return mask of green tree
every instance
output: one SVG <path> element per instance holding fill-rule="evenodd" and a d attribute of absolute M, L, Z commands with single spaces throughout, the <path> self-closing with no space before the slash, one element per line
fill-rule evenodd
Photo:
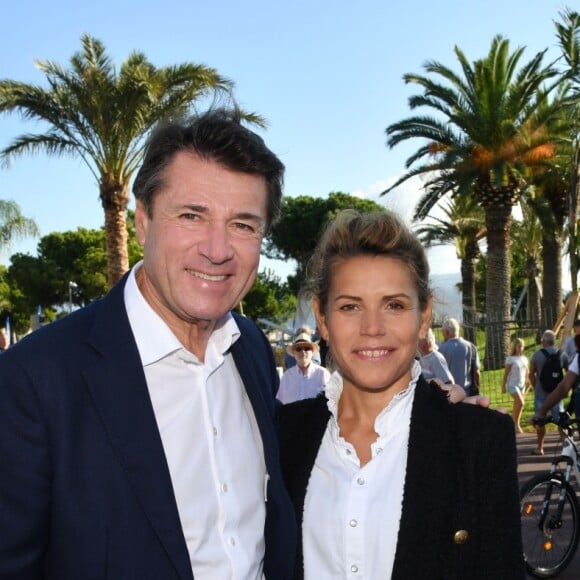
<path fill-rule="evenodd" d="M 466 339 L 476 344 L 476 264 L 481 255 L 479 244 L 485 237 L 484 212 L 473 198 L 460 197 L 438 204 L 444 215 L 443 219 L 430 216 L 428 221 L 416 228 L 416 233 L 427 247 L 454 244 L 457 256 L 460 261 L 463 320 L 464 335 Z M 421 219 L 421 215 L 415 214 L 415 219 Z"/>
<path fill-rule="evenodd" d="M 545 129 L 548 120 L 537 115 L 537 92 L 557 72 L 551 67 L 542 66 L 544 50 L 518 69 L 524 49 L 520 47 L 510 54 L 508 39 L 498 36 L 493 39 L 488 56 L 471 64 L 459 47 L 454 47 L 461 69 L 461 75 L 438 62 L 430 61 L 423 66 L 429 75 L 406 74 L 404 82 L 418 85 L 424 92 L 409 98 L 410 109 L 425 107 L 435 114 L 412 116 L 387 127 L 388 146 L 393 147 L 404 141 L 419 138 L 426 141 L 406 162 L 407 168 L 414 166 L 383 193 L 387 193 L 411 177 L 427 174 L 426 189 L 431 207 L 447 193 L 462 196 L 473 196 L 484 210 L 487 242 L 486 317 L 486 366 L 491 369 L 503 367 L 509 344 L 509 330 L 506 323 L 510 315 L 510 257 L 509 246 L 512 208 L 518 201 L 525 183 L 524 176 L 530 164 L 543 163 L 546 155 L 553 155 L 553 150 L 545 147 L 553 139 Z M 552 114 L 552 110 L 546 110 L 544 114 Z"/>
<path fill-rule="evenodd" d="M 105 215 L 108 284 L 113 285 L 128 268 L 126 214 L 130 197 L 129 188 L 130 180 L 141 161 L 146 134 L 161 120 L 189 113 L 199 100 L 218 93 L 229 94 L 233 84 L 210 67 L 189 63 L 157 68 L 140 52 L 134 52 L 116 69 L 100 41 L 86 34 L 81 37 L 82 50 L 71 57 L 68 70 L 55 62 L 37 61 L 37 66 L 45 76 L 49 88 L 8 79 L 0 79 L 0 113 L 20 112 L 24 119 L 43 121 L 44 132 L 20 135 L 0 152 L 0 160 L 7 164 L 14 156 L 44 152 L 51 155 L 68 155 L 79 157 L 89 168 L 98 183 L 100 199 Z"/>
<path fill-rule="evenodd" d="M 325 226 L 340 210 L 350 208 L 363 212 L 383 210 L 384 207 L 370 200 L 363 199 L 341 192 L 330 192 L 327 198 L 306 196 L 290 197 L 283 198 L 282 217 L 266 237 L 263 252 L 267 257 L 286 261 L 291 258 L 297 262 L 296 275 L 289 277 L 289 283 L 293 292 L 297 294 L 301 282 L 304 278 L 308 261 L 317 242 Z"/>
<path fill-rule="evenodd" d="M 527 305 L 525 319 L 539 330 L 541 321 L 541 298 L 538 284 L 538 280 L 541 273 L 541 262 L 543 239 L 543 228 L 537 214 L 537 210 L 532 207 L 528 200 L 532 198 L 528 196 L 521 199 L 520 205 L 523 219 L 514 220 L 512 232 L 511 245 L 512 256 L 520 256 L 521 268 L 517 275 L 525 280 L 525 284 L 526 298 Z"/>
<path fill-rule="evenodd" d="M 11 200 L 0 200 L 0 251 L 10 249 L 12 242 L 29 237 L 35 237 L 39 236 L 39 229 L 35 221 L 22 215 L 20 206 L 15 202 Z"/>
<path fill-rule="evenodd" d="M 17 322 L 19 334 L 28 329 L 31 315 L 35 313 L 40 304 L 45 318 L 49 321 L 68 312 L 63 306 L 72 298 L 72 306 L 81 306 L 103 296 L 108 291 L 107 274 L 107 259 L 105 247 L 105 234 L 103 229 L 94 230 L 82 228 L 73 231 L 52 233 L 42 237 L 37 246 L 37 257 L 19 253 L 12 256 L 6 277 L 9 287 L 9 296 L 10 310 Z M 129 260 L 132 265 L 142 258 L 142 249 L 136 240 L 134 224 L 134 213 L 129 211 L 127 217 Z M 74 282 L 77 287 L 69 294 L 69 282 Z"/>
<path fill-rule="evenodd" d="M 275 274 L 273 270 L 267 268 L 265 271 L 258 274 L 253 286 L 246 296 L 243 301 L 242 307 L 244 315 L 256 321 L 260 318 L 265 318 L 276 324 L 281 324 L 293 316 L 296 309 L 296 297 L 291 291 L 287 282 L 283 283 L 280 277 Z"/>

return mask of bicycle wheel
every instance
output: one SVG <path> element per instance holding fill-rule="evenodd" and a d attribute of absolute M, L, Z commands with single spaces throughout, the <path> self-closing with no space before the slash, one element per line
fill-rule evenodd
<path fill-rule="evenodd" d="M 574 489 L 557 475 L 543 474 L 533 478 L 522 487 L 520 497 L 522 537 L 526 566 L 529 573 L 537 578 L 550 578 L 558 574 L 566 568 L 572 559 L 577 549 L 579 540 L 579 505 Z M 560 493 L 563 492 L 562 515 L 558 516 Z"/>

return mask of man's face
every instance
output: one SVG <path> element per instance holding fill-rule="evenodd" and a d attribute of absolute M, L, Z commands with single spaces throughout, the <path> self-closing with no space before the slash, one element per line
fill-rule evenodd
<path fill-rule="evenodd" d="M 298 367 L 304 370 L 311 364 L 313 356 L 313 350 L 311 346 L 307 343 L 303 344 L 298 343 L 293 349 L 297 364 Z"/>
<path fill-rule="evenodd" d="M 208 328 L 239 304 L 254 282 L 259 264 L 260 248 L 267 221 L 267 185 L 264 177 L 232 171 L 214 161 L 203 159 L 189 152 L 179 152 L 165 169 L 163 184 L 153 200 L 152 218 L 148 216 L 139 200 L 136 205 L 136 222 L 137 236 L 144 249 L 144 263 L 137 278 L 140 289 L 148 302 L 180 338 L 181 332 L 188 332 L 191 325 L 203 321 Z"/>

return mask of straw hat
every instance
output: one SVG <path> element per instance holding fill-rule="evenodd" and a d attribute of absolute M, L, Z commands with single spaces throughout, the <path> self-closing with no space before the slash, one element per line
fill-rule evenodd
<path fill-rule="evenodd" d="M 292 344 L 288 346 L 286 350 L 290 355 L 295 356 L 295 347 L 301 345 L 308 345 L 312 348 L 313 352 L 318 352 L 319 348 L 318 344 L 312 341 L 311 336 L 307 333 L 302 333 L 295 336 Z"/>

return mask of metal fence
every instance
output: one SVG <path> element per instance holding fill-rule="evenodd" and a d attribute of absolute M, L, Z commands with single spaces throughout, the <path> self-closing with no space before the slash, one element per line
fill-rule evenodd
<path fill-rule="evenodd" d="M 490 397 L 494 407 L 499 406 L 511 407 L 512 400 L 510 394 L 502 394 L 502 383 L 504 372 L 504 366 L 500 368 L 496 366 L 496 370 L 489 370 L 486 366 L 486 357 L 487 349 L 491 347 L 496 352 L 500 350 L 499 345 L 490 345 L 490 339 L 499 337 L 496 332 L 488 333 L 490 325 L 483 316 L 478 316 L 475 324 L 471 326 L 471 332 L 466 332 L 466 328 L 462 325 L 462 336 L 474 337 L 473 342 L 476 344 L 481 363 L 481 381 L 480 388 L 482 393 Z M 515 319 L 506 320 L 503 322 L 510 346 L 506 354 L 509 355 L 511 351 L 511 342 L 516 338 L 523 338 L 525 345 L 525 353 L 529 360 L 534 352 L 541 347 L 540 340 L 545 329 L 554 329 L 554 323 L 558 318 L 558 313 L 544 312 L 540 320 L 530 320 L 519 317 Z M 443 342 L 441 327 L 441 323 L 432 326 L 438 342 Z M 557 336 L 557 347 L 561 345 L 568 336 L 563 336 L 561 329 Z"/>

